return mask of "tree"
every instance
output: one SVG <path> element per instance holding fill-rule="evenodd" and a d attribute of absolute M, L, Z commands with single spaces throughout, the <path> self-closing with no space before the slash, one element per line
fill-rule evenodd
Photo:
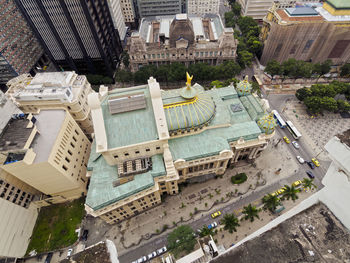
<path fill-rule="evenodd" d="M 264 205 L 264 210 L 271 210 L 269 211 L 274 212 L 279 204 L 280 204 L 280 199 L 275 195 L 267 194 L 269 195 L 265 195 L 262 199 L 262 201 Z"/>
<path fill-rule="evenodd" d="M 251 66 L 253 57 L 253 54 L 248 51 L 241 51 L 239 52 L 238 53 L 238 62 L 241 67 L 241 68 L 245 68 L 247 66 Z"/>
<path fill-rule="evenodd" d="M 187 253 L 187 254 L 193 250 L 196 243 L 196 241 L 193 229 L 188 225 L 183 225 L 174 229 L 167 237 L 168 245 L 169 250 L 172 250 L 175 256 L 176 257 L 183 251 Z"/>
<path fill-rule="evenodd" d="M 305 88 L 298 89 L 296 92 L 296 96 L 298 100 L 302 101 L 308 97 L 312 96 L 312 92 L 310 88 L 304 87 Z"/>
<path fill-rule="evenodd" d="M 223 87 L 223 82 L 222 82 L 218 80 L 214 80 L 216 81 L 212 81 L 210 85 L 210 86 L 212 89 L 215 85 L 216 88 L 220 88 Z"/>
<path fill-rule="evenodd" d="M 304 189 L 308 189 L 313 190 L 317 188 L 317 186 L 313 183 L 313 179 L 305 178 L 302 181 L 302 185 Z"/>
<path fill-rule="evenodd" d="M 122 61 L 125 67 L 128 68 L 129 68 L 130 60 L 129 54 L 125 51 L 124 50 L 121 56 L 122 60 Z"/>
<path fill-rule="evenodd" d="M 281 75 L 283 72 L 283 70 L 280 64 L 280 63 L 275 60 L 272 60 L 268 62 L 265 69 L 265 72 L 271 75 L 273 81 L 274 76 L 279 75 Z"/>
<path fill-rule="evenodd" d="M 337 102 L 334 98 L 330 97 L 322 97 L 321 100 L 321 108 L 327 111 L 332 112 L 336 112 L 338 110 L 338 106 Z"/>
<path fill-rule="evenodd" d="M 258 23 L 251 17 L 245 16 L 241 17 L 243 16 L 239 17 L 238 22 L 237 20 L 240 29 L 243 34 L 245 35 L 251 30 L 258 31 L 259 34 L 259 28 Z"/>
<path fill-rule="evenodd" d="M 293 59 L 295 58 L 291 58 L 285 61 L 284 61 L 282 65 L 284 78 L 288 76 L 288 77 L 293 78 L 296 76 L 297 68 L 297 60 Z"/>
<path fill-rule="evenodd" d="M 305 105 L 311 113 L 319 113 L 323 111 L 323 109 L 321 105 L 321 98 L 317 96 L 311 96 L 304 99 L 304 103 Z"/>
<path fill-rule="evenodd" d="M 102 84 L 113 84 L 113 79 L 107 76 L 103 77 L 101 80 Z"/>
<path fill-rule="evenodd" d="M 250 204 L 248 206 L 244 206 L 243 209 L 242 213 L 244 214 L 243 220 L 244 218 L 244 220 L 248 220 L 248 219 L 252 222 L 254 221 L 255 217 L 259 219 L 259 215 L 257 214 L 261 211 L 260 210 Z"/>
<path fill-rule="evenodd" d="M 262 44 L 259 40 L 258 37 L 254 36 L 250 36 L 247 41 L 248 47 L 248 48 L 251 53 L 258 54 L 261 52 L 262 48 Z"/>
<path fill-rule="evenodd" d="M 239 3 L 235 2 L 236 3 L 231 4 L 231 8 L 233 13 L 236 17 L 239 17 L 241 13 L 241 5 Z"/>
<path fill-rule="evenodd" d="M 337 100 L 338 111 L 341 112 L 345 112 L 350 111 L 350 103 L 344 100 Z"/>
<path fill-rule="evenodd" d="M 124 70 L 120 70 L 116 73 L 115 78 L 115 80 L 118 82 L 125 83 L 133 81 L 133 74 L 129 71 Z"/>
<path fill-rule="evenodd" d="M 285 190 L 283 193 L 283 198 L 286 198 L 287 200 L 292 199 L 294 201 L 299 198 L 297 194 L 300 192 L 300 189 L 295 188 L 293 185 L 291 186 L 286 185 L 284 186 Z"/>
<path fill-rule="evenodd" d="M 343 65 L 340 69 L 341 70 L 340 75 L 342 77 L 350 77 L 350 63 L 347 63 Z"/>
<path fill-rule="evenodd" d="M 235 16 L 233 12 L 232 11 L 228 11 L 230 12 L 226 12 L 224 15 L 225 25 L 227 27 L 233 27 L 235 26 L 235 22 L 234 17 Z"/>
<path fill-rule="evenodd" d="M 213 228 L 209 229 L 206 225 L 203 225 L 203 226 L 200 230 L 199 236 L 202 237 L 209 236 L 209 235 L 213 236 L 215 233 L 214 234 L 214 230 Z"/>
<path fill-rule="evenodd" d="M 229 231 L 229 233 L 233 233 L 233 231 L 235 232 L 238 230 L 236 229 L 239 225 L 240 226 L 238 218 L 232 213 L 233 214 L 225 214 L 221 222 L 224 225 L 224 229 Z"/>

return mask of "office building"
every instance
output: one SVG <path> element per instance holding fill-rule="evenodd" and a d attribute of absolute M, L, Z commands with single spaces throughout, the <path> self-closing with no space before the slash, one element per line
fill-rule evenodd
<path fill-rule="evenodd" d="M 78 75 L 74 72 L 49 72 L 47 73 L 39 73 L 34 77 L 25 74 L 17 77 L 11 80 L 7 83 L 8 89 L 7 94 L 20 109 L 25 113 L 34 113 L 36 114 L 45 109 L 64 109 L 68 111 L 86 135 L 90 136 L 93 132 L 93 127 L 90 109 L 87 102 L 87 98 L 88 94 L 93 93 L 90 83 L 87 81 L 86 77 L 82 75 Z"/>
<path fill-rule="evenodd" d="M 164 0 L 160 1 L 148 0 L 137 0 L 138 11 L 141 19 L 142 18 L 152 16 L 158 16 L 171 15 L 180 14 L 182 11 L 182 1 L 180 0 Z"/>
<path fill-rule="evenodd" d="M 315 4 L 312 7 L 306 4 L 293 8 L 282 8 L 272 7 L 264 20 L 264 25 L 261 32 L 262 39 L 264 42 L 264 47 L 261 59 L 261 63 L 265 65 L 269 60 L 275 60 L 282 62 L 290 58 L 313 62 L 322 62 L 328 59 L 332 60 L 333 64 L 340 65 L 350 61 L 350 2 L 345 0 L 328 0 L 323 3 Z"/>
<path fill-rule="evenodd" d="M 219 16 L 212 14 L 201 16 L 195 15 L 179 14 L 175 16 L 162 16 L 154 18 L 143 18 L 138 32 L 134 32 L 128 42 L 127 48 L 130 58 L 130 66 L 132 71 L 136 71 L 141 67 L 145 65 L 154 65 L 169 64 L 173 62 L 179 62 L 188 66 L 193 63 L 202 62 L 212 65 L 217 65 L 226 61 L 236 59 L 236 52 L 237 42 L 234 38 L 232 28 L 225 28 Z"/>
<path fill-rule="evenodd" d="M 63 202 L 78 198 L 86 193 L 87 178 L 86 177 L 86 167 L 91 145 L 88 139 L 67 111 L 60 109 L 54 110 L 41 110 L 39 114 L 35 115 L 31 114 L 15 114 L 9 121 L 0 136 L 0 168 L 36 190 L 39 194 L 35 200 L 35 204 L 40 206 Z M 19 195 L 11 196 L 15 194 L 12 190 L 6 189 L 12 192 L 9 195 L 13 203 L 23 202 Z"/>
<path fill-rule="evenodd" d="M 49 58 L 45 55 L 44 50 L 33 34 L 30 28 L 15 4 L 13 0 L 0 0 L 0 88 L 5 89 L 5 84 L 12 78 L 24 73 L 29 73 L 33 75 L 37 72 L 43 70 L 54 70 L 53 65 L 50 64 Z"/>
<path fill-rule="evenodd" d="M 138 11 L 137 0 L 120 0 L 120 4 L 122 12 L 126 25 L 133 29 L 137 29 L 139 24 L 139 15 Z"/>
<path fill-rule="evenodd" d="M 125 20 L 122 12 L 121 5 L 121 1 L 119 0 L 107 0 L 107 1 L 110 11 L 114 25 L 115 29 L 119 31 L 118 32 L 120 37 L 121 42 L 125 40 L 127 28 L 125 24 Z"/>
<path fill-rule="evenodd" d="M 192 86 L 188 77 L 187 86 L 181 89 L 165 91 L 161 90 L 158 82 L 151 77 L 146 85 L 109 91 L 104 87 L 100 89 L 100 94 L 89 94 L 89 100 L 94 124 L 95 136 L 87 169 L 90 183 L 85 205 L 87 213 L 95 217 L 99 217 L 108 223 L 113 224 L 143 212 L 161 203 L 161 195 L 165 194 L 174 195 L 178 193 L 178 184 L 182 182 L 200 182 L 224 173 L 230 164 L 243 160 L 251 161 L 258 157 L 265 148 L 273 136 L 276 123 L 273 116 L 265 113 L 258 98 L 250 94 L 251 84 L 246 80 L 240 82 L 235 90 L 233 86 L 205 91 L 198 83 Z"/>
<path fill-rule="evenodd" d="M 45 50 L 59 67 L 65 70 L 73 70 L 81 74 L 100 74 L 112 77 L 118 65 L 122 49 L 118 31 L 115 30 L 112 17 L 109 10 L 107 0 L 95 1 L 91 0 L 85 1 L 74 0 L 70 1 L 64 0 L 41 1 L 15 0 L 17 5 L 23 14 L 34 33 L 36 37 L 45 49 Z"/>
<path fill-rule="evenodd" d="M 220 0 L 187 0 L 187 13 L 190 14 L 202 15 L 209 14 L 219 14 Z"/>

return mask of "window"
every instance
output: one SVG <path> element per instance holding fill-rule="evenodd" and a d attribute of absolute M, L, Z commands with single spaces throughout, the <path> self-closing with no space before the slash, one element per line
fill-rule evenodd
<path fill-rule="evenodd" d="M 273 56 L 276 57 L 278 57 L 282 48 L 283 44 L 284 43 L 279 43 L 276 48 Z"/>
<path fill-rule="evenodd" d="M 118 158 L 118 155 L 114 155 L 114 158 Z"/>
<path fill-rule="evenodd" d="M 66 156 L 65 159 L 69 164 L 70 162 L 70 161 Z"/>
<path fill-rule="evenodd" d="M 308 40 L 305 45 L 303 50 L 302 53 L 307 53 L 314 41 L 315 40 Z"/>
<path fill-rule="evenodd" d="M 75 146 L 71 141 L 70 145 L 74 148 L 75 148 Z"/>
<path fill-rule="evenodd" d="M 158 146 L 157 145 L 156 150 L 159 150 L 161 148 Z"/>
<path fill-rule="evenodd" d="M 223 166 L 225 162 L 226 161 L 221 161 L 220 163 L 220 167 L 224 167 Z"/>
<path fill-rule="evenodd" d="M 64 164 L 62 167 L 66 172 L 68 169 Z"/>
<path fill-rule="evenodd" d="M 139 154 L 140 152 L 139 151 L 135 151 L 135 154 Z"/>
<path fill-rule="evenodd" d="M 179 176 L 182 176 L 183 174 L 183 170 L 179 170 L 178 172 Z"/>
<path fill-rule="evenodd" d="M 129 156 L 129 153 L 124 153 L 125 156 Z"/>
<path fill-rule="evenodd" d="M 68 155 L 69 153 L 72 157 L 72 152 L 69 150 L 68 149 Z"/>
<path fill-rule="evenodd" d="M 147 147 L 146 152 L 149 152 L 151 150 L 148 148 Z"/>

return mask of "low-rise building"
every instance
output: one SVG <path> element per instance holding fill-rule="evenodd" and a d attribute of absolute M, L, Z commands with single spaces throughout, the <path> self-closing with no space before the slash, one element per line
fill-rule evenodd
<path fill-rule="evenodd" d="M 202 16 L 181 14 L 174 16 L 163 16 L 143 19 L 138 32 L 134 32 L 128 42 L 128 50 L 130 57 L 130 65 L 132 71 L 137 71 L 141 66 L 153 64 L 154 65 L 169 64 L 173 62 L 179 62 L 188 65 L 198 62 L 203 62 L 213 65 L 217 65 L 225 61 L 236 59 L 236 50 L 237 44 L 233 34 L 233 29 L 224 27 L 220 17 L 217 15 L 210 14 Z"/>
<path fill-rule="evenodd" d="M 86 177 L 86 168 L 87 162 L 90 152 L 91 143 L 72 117 L 68 112 L 62 109 L 54 110 L 41 110 L 39 114 L 35 115 L 29 114 L 17 114 L 13 115 L 0 135 L 0 168 L 9 174 L 27 185 L 36 190 L 37 197 L 34 202 L 40 206 L 55 203 L 59 203 L 78 198 L 86 193 L 87 178 Z M 2 193 L 7 200 L 11 200 L 14 203 L 22 203 L 27 206 L 17 191 L 16 193 L 11 189 L 5 187 Z M 34 200 L 28 197 L 29 201 Z"/>
<path fill-rule="evenodd" d="M 214 14 L 219 14 L 220 0 L 187 0 L 187 13 L 190 14 L 204 15 L 209 13 Z"/>
<path fill-rule="evenodd" d="M 38 113 L 42 110 L 47 109 L 63 109 L 67 110 L 78 124 L 85 134 L 89 136 L 93 133 L 93 127 L 90 110 L 87 101 L 88 94 L 93 93 L 91 86 L 86 77 L 82 75 L 78 75 L 74 72 L 70 72 L 65 72 L 38 73 L 34 78 L 27 74 L 21 75 L 11 80 L 7 83 L 8 89 L 6 93 L 19 108 L 19 109 L 25 113 Z"/>
<path fill-rule="evenodd" d="M 280 8 L 273 6 L 264 19 L 264 24 L 261 33 L 262 41 L 264 41 L 264 47 L 261 59 L 261 63 L 265 65 L 272 60 L 276 60 L 282 62 L 290 58 L 313 62 L 322 62 L 328 59 L 332 60 L 333 64 L 339 65 L 350 61 L 350 2 L 345 0 L 328 0 L 321 4 L 307 5 L 291 8 Z"/>
<path fill-rule="evenodd" d="M 161 203 L 161 194 L 174 195 L 178 193 L 178 184 L 182 182 L 200 182 L 224 173 L 230 164 L 243 160 L 253 160 L 260 155 L 273 135 L 276 123 L 272 115 L 267 115 L 256 97 L 250 94 L 251 86 L 247 80 L 240 82 L 236 89 L 232 86 L 206 91 L 198 84 L 191 86 L 191 79 L 188 75 L 187 87 L 175 90 L 163 91 L 155 79 L 150 78 L 147 85 L 108 91 L 104 88 L 100 89 L 100 94 L 89 94 L 89 102 L 92 112 L 95 134 L 88 166 L 88 175 L 90 183 L 85 206 L 88 214 L 101 218 L 108 223 L 116 223 L 145 211 Z"/>

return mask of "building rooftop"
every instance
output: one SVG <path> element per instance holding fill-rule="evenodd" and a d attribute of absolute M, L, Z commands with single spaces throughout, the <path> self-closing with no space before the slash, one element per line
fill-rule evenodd
<path fill-rule="evenodd" d="M 285 9 L 280 9 L 276 11 L 279 16 L 281 17 L 282 21 L 291 22 L 298 21 L 302 22 L 311 21 L 321 21 L 325 19 L 320 15 L 308 16 L 309 15 L 303 16 L 302 15 L 296 16 L 291 16 L 287 13 Z"/>
<path fill-rule="evenodd" d="M 91 154 L 88 165 L 88 170 L 94 170 L 90 180 L 89 189 L 86 199 L 86 204 L 94 210 L 100 209 L 113 203 L 154 186 L 154 177 L 165 175 L 166 173 L 162 155 L 156 155 L 152 156 L 152 169 L 145 173 L 135 175 L 133 180 L 115 187 L 113 184 L 118 178 L 118 166 L 109 166 L 102 155 Z M 91 150 L 92 154 L 96 152 L 96 147 L 94 142 Z"/>
<path fill-rule="evenodd" d="M 163 106 L 168 125 L 168 130 L 179 129 L 178 134 L 190 128 L 206 126 L 206 130 L 199 133 L 180 137 L 172 137 L 168 139 L 169 146 L 174 162 L 178 159 L 192 160 L 218 154 L 224 150 L 231 150 L 229 142 L 236 141 L 242 138 L 246 140 L 256 139 L 263 132 L 255 122 L 264 115 L 264 111 L 255 97 L 249 94 L 239 97 L 233 86 L 205 91 L 198 83 L 192 87 L 198 92 L 195 98 L 185 100 L 179 95 L 182 89 L 166 91 L 161 91 Z M 152 141 L 158 139 L 157 128 L 148 84 L 136 87 L 124 89 L 117 89 L 109 93 L 101 103 L 108 144 L 108 149 Z M 87 196 L 86 203 L 92 209 L 96 210 L 148 188 L 154 185 L 154 177 L 166 174 L 162 155 L 156 155 L 152 157 L 152 170 L 142 174 L 138 174 L 130 181 L 116 186 L 112 185 L 118 178 L 118 166 L 109 166 L 101 154 L 96 153 L 96 145 L 94 141 L 88 165 L 88 170 L 93 171 Z M 119 99 L 131 97 L 135 94 L 144 94 L 146 104 L 145 108 L 112 114 L 108 106 L 108 100 L 115 98 Z M 172 112 L 167 109 L 170 105 L 176 107 Z M 199 103 L 192 103 L 194 99 L 198 99 Z"/>
<path fill-rule="evenodd" d="M 326 0 L 326 3 L 330 4 L 333 7 L 337 9 L 350 9 L 350 1 L 346 0 Z"/>
<path fill-rule="evenodd" d="M 259 236 L 231 249 L 227 252 L 211 261 L 211 263 L 229 263 L 233 262 L 238 263 L 254 262 L 267 263 L 276 262 L 280 263 L 299 262 L 345 262 L 349 259 L 350 243 L 350 232 L 343 225 L 324 204 L 320 203 L 305 210 L 280 224 L 276 227 L 266 232 Z"/>
<path fill-rule="evenodd" d="M 3 130 L 0 136 L 0 151 L 7 151 L 22 150 L 27 142 L 35 126 L 28 127 L 31 121 L 27 119 L 28 114 L 17 114 L 12 116 Z"/>
<path fill-rule="evenodd" d="M 64 71 L 66 72 L 51 72 L 37 73 L 33 79 L 32 79 L 28 88 L 35 88 L 35 85 L 42 85 L 44 82 L 46 87 L 66 87 L 70 85 L 71 85 L 72 78 L 74 77 L 74 72 Z"/>
<path fill-rule="evenodd" d="M 129 89 L 114 89 L 101 103 L 107 138 L 108 146 L 109 149 L 149 141 L 158 139 L 157 129 L 153 111 L 151 99 L 148 86 L 144 85 L 131 90 Z M 146 101 L 146 108 L 115 114 L 110 114 L 108 103 L 108 99 L 117 95 L 127 97 L 134 94 L 138 94 L 141 92 L 143 93 Z M 142 132 L 140 132 L 140 127 L 142 127 Z"/>
<path fill-rule="evenodd" d="M 342 143 L 348 145 L 346 146 L 350 147 L 350 129 L 348 130 L 347 130 L 340 134 L 336 135 L 336 137 L 338 137 Z"/>
<path fill-rule="evenodd" d="M 32 145 L 33 149 L 36 154 L 35 158 L 34 163 L 38 163 L 47 161 L 52 150 L 54 144 L 61 129 L 64 120 L 67 114 L 65 110 L 57 109 L 59 110 L 41 110 L 39 114 L 34 116 L 37 120 L 35 124 L 39 132 L 35 138 Z"/>
<path fill-rule="evenodd" d="M 287 8 L 285 9 L 288 15 L 293 16 L 315 16 L 319 15 L 317 11 L 313 8 L 311 7 L 301 6 L 303 7 Z"/>

